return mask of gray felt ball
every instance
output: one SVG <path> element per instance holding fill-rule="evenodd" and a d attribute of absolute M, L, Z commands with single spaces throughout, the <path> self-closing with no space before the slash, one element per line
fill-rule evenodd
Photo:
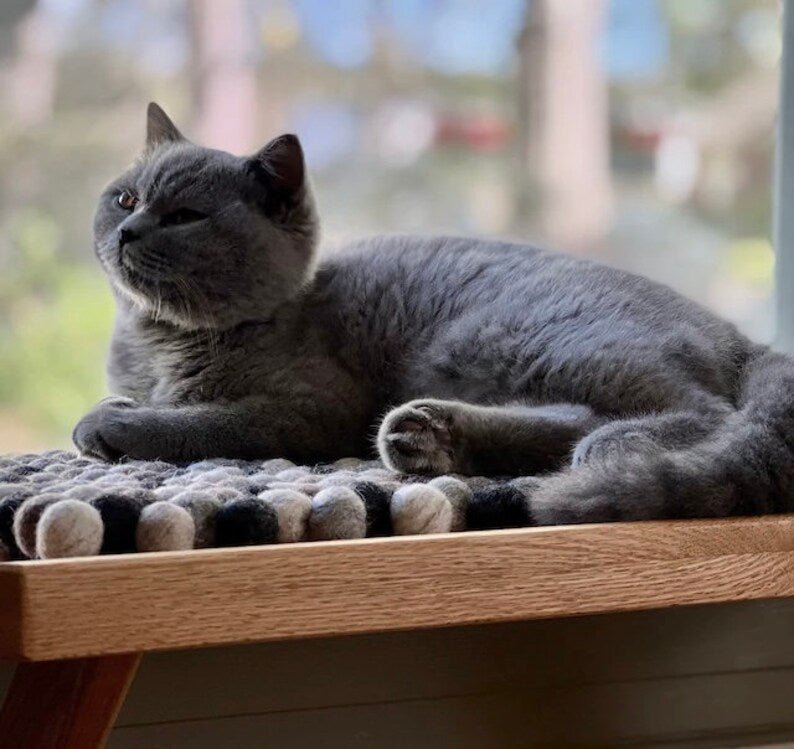
<path fill-rule="evenodd" d="M 87 502 L 97 498 L 103 493 L 102 489 L 92 484 L 79 484 L 69 489 L 65 492 L 65 497 L 72 499 L 81 500 Z"/>
<path fill-rule="evenodd" d="M 195 526 L 192 515 L 184 508 L 171 502 L 158 501 L 144 507 L 139 518 L 136 530 L 136 548 L 142 552 L 188 550 L 194 548 L 195 532 Z"/>
<path fill-rule="evenodd" d="M 407 484 L 393 493 L 391 504 L 391 515 L 394 534 L 401 535 L 441 533 L 449 532 L 452 526 L 453 516 L 452 504 L 445 494 L 437 488 L 424 484 Z"/>
<path fill-rule="evenodd" d="M 449 476 L 440 476 L 431 480 L 427 485 L 440 490 L 450 501 L 452 508 L 452 519 L 450 531 L 457 532 L 466 530 L 466 508 L 472 496 L 472 491 L 462 480 Z"/>
<path fill-rule="evenodd" d="M 311 540 L 327 540 L 364 538 L 366 534 L 366 511 L 364 503 L 360 496 L 350 488 L 334 486 L 323 489 L 312 499 L 312 509 L 309 519 L 309 536 Z"/>
<path fill-rule="evenodd" d="M 530 499 L 534 493 L 542 484 L 542 480 L 535 476 L 526 476 L 514 479 L 509 482 L 511 486 L 513 486 L 521 491 L 527 499 Z"/>
<path fill-rule="evenodd" d="M 13 531 L 18 546 L 25 556 L 33 559 L 36 555 L 36 531 L 39 520 L 45 509 L 50 505 L 63 499 L 62 494 L 47 493 L 25 500 L 17 510 L 14 516 Z"/>
<path fill-rule="evenodd" d="M 215 528 L 216 515 L 223 505 L 211 492 L 196 490 L 186 490 L 173 498 L 173 503 L 187 510 L 192 515 L 195 531 L 194 548 L 205 548 L 214 546 L 216 537 Z"/>
<path fill-rule="evenodd" d="M 36 535 L 36 555 L 43 559 L 85 556 L 99 555 L 103 540 L 104 526 L 100 513 L 91 504 L 75 499 L 66 499 L 47 506 L 39 519 Z"/>
<path fill-rule="evenodd" d="M 307 539 L 309 517 L 312 510 L 312 501 L 305 493 L 291 489 L 275 489 L 259 493 L 259 499 L 268 502 L 276 511 L 278 518 L 278 543 L 287 543 L 303 541 Z"/>

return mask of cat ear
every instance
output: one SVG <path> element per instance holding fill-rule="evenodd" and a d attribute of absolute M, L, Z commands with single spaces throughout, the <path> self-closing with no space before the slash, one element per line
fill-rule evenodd
<path fill-rule="evenodd" d="M 147 117 L 146 148 L 150 149 L 160 144 L 168 142 L 174 142 L 185 140 L 184 136 L 180 132 L 162 108 L 154 102 L 150 102 L 147 108 Z"/>
<path fill-rule="evenodd" d="M 305 176 L 305 168 L 303 151 L 297 136 L 293 134 L 285 134 L 274 139 L 253 156 L 251 160 L 254 171 L 268 186 L 286 194 L 291 194 L 303 187 Z"/>

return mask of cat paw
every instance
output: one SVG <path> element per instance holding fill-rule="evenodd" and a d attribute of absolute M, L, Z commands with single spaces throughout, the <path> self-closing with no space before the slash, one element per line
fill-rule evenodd
<path fill-rule="evenodd" d="M 574 467 L 596 462 L 600 463 L 613 461 L 627 455 L 641 453 L 649 454 L 659 448 L 653 439 L 635 425 L 631 424 L 606 424 L 587 435 L 575 446 L 570 464 Z"/>
<path fill-rule="evenodd" d="M 101 401 L 87 414 L 80 420 L 73 430 L 72 439 L 81 454 L 110 462 L 116 462 L 127 455 L 123 437 L 129 412 L 137 407 L 137 403 L 131 399 L 123 397 L 110 397 Z"/>
<path fill-rule="evenodd" d="M 403 473 L 439 475 L 457 471 L 457 464 L 452 433 L 453 415 L 448 405 L 442 401 L 416 400 L 395 408 L 386 415 L 380 427 L 377 439 L 378 450 L 383 461 L 390 469 Z"/>

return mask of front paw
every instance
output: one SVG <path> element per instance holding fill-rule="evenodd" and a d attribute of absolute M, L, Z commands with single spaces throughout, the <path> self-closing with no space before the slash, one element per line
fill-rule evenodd
<path fill-rule="evenodd" d="M 110 397 L 101 401 L 79 421 L 72 433 L 72 439 L 81 454 L 111 462 L 115 462 L 128 455 L 129 440 L 125 439 L 125 433 L 129 428 L 129 413 L 137 408 L 137 404 L 132 399 L 121 397 Z"/>
<path fill-rule="evenodd" d="M 453 410 L 447 402 L 430 400 L 416 400 L 395 408 L 386 415 L 380 427 L 377 439 L 378 449 L 382 460 L 391 469 L 404 473 L 440 475 L 458 470 L 455 441 L 454 415 Z"/>

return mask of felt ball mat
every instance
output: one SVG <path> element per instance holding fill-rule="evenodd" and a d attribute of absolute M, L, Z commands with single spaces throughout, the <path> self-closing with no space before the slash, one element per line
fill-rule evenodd
<path fill-rule="evenodd" d="M 256 460 L 211 459 L 181 465 L 158 461 L 130 461 L 112 464 L 66 451 L 54 450 L 42 453 L 0 456 L 0 557 L 7 559 L 58 558 L 104 554 L 158 551 L 463 531 L 527 526 L 532 524 L 527 495 L 537 480 L 532 477 L 510 478 L 467 477 L 456 475 L 435 477 L 409 476 L 390 471 L 381 462 L 347 458 L 328 464 L 301 467 L 285 459 Z"/>

